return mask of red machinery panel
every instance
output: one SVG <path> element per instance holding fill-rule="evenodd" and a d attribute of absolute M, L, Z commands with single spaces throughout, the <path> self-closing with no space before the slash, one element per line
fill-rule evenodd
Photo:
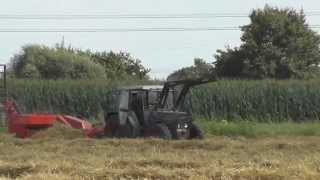
<path fill-rule="evenodd" d="M 31 137 L 35 133 L 40 130 L 46 129 L 53 126 L 56 123 L 61 123 L 65 125 L 73 128 L 82 130 L 86 136 L 94 138 L 94 137 L 98 137 L 102 136 L 104 132 L 104 128 L 94 128 L 92 124 L 85 120 L 76 117 L 70 116 L 57 115 L 47 114 L 20 114 L 17 109 L 16 104 L 12 101 L 6 101 L 4 104 L 6 111 L 8 123 L 8 129 L 10 133 L 15 134 L 19 137 L 24 138 Z"/>

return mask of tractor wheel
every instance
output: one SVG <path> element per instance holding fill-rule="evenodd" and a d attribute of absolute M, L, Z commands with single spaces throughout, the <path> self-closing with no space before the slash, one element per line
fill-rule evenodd
<path fill-rule="evenodd" d="M 114 137 L 119 138 L 133 138 L 133 133 L 131 132 L 133 132 L 132 128 L 134 128 L 129 124 L 131 123 L 127 123 L 124 125 L 119 125 L 117 129 L 114 134 Z"/>
<path fill-rule="evenodd" d="M 204 138 L 204 134 L 201 128 L 197 125 L 193 123 L 191 123 L 190 128 L 190 134 L 189 139 L 202 139 Z"/>
<path fill-rule="evenodd" d="M 105 136 L 108 137 L 114 137 L 117 130 L 119 126 L 119 123 L 118 114 L 110 114 L 112 115 L 108 115 L 105 119 Z"/>
<path fill-rule="evenodd" d="M 136 138 L 140 136 L 140 125 L 135 115 L 133 114 L 132 116 L 128 116 L 128 118 L 125 125 L 119 125 L 115 133 L 115 137 L 124 138 Z"/>
<path fill-rule="evenodd" d="M 151 137 L 155 138 L 159 138 L 163 139 L 168 140 L 172 139 L 172 136 L 170 131 L 168 127 L 164 124 L 160 123 L 161 124 L 157 124 L 150 126 L 152 127 L 146 127 L 145 131 L 144 132 L 144 137 L 148 137 L 147 138 Z"/>

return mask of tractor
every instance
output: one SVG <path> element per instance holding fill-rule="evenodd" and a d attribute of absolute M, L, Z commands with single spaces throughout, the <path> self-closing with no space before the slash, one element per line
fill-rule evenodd
<path fill-rule="evenodd" d="M 166 139 L 203 139 L 204 136 L 202 131 L 199 126 L 194 123 L 191 114 L 181 110 L 188 92 L 191 87 L 198 85 L 215 81 L 215 79 L 197 79 L 195 80 L 188 80 L 168 81 L 162 86 L 137 86 L 119 89 L 117 93 L 118 99 L 117 111 L 107 113 L 105 117 L 105 135 L 109 137 L 127 138 L 148 137 L 152 137 Z"/>

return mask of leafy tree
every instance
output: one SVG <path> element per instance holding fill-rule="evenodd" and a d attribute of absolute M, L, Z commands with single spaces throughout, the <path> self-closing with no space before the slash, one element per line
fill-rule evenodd
<path fill-rule="evenodd" d="M 251 24 L 242 27 L 243 34 L 241 38 L 242 46 L 233 49 L 229 48 L 226 50 L 218 50 L 215 56 L 216 60 L 215 64 L 217 71 L 220 76 L 231 77 L 258 78 L 277 78 L 281 79 L 288 78 L 301 78 L 316 74 L 320 60 L 320 36 L 309 27 L 306 21 L 303 11 L 297 12 L 291 9 L 281 9 L 265 6 L 265 9 L 258 9 L 253 11 L 250 16 Z"/>
<path fill-rule="evenodd" d="M 205 78 L 209 78 L 214 75 L 213 70 L 214 70 L 212 65 L 205 62 L 203 59 L 199 58 L 195 58 L 194 61 L 194 65 L 189 67 L 186 67 L 176 71 L 173 73 L 169 75 L 168 80 L 171 81 L 175 80 L 194 79 Z"/>
<path fill-rule="evenodd" d="M 23 47 L 21 53 L 16 55 L 11 59 L 10 68 L 15 77 L 22 78 L 32 78 L 55 79 L 67 78 L 70 79 L 88 79 L 97 78 L 120 79 L 125 79 L 129 78 L 134 79 L 148 79 L 147 75 L 150 70 L 145 68 L 141 63 L 141 61 L 132 57 L 127 53 L 104 52 L 100 53 L 98 52 L 94 53 L 88 50 L 86 51 L 81 50 L 70 47 L 66 48 L 63 43 L 55 45 L 57 46 L 53 48 L 37 45 L 28 45 Z"/>
<path fill-rule="evenodd" d="M 146 68 L 141 64 L 141 60 L 133 58 L 129 53 L 119 52 L 121 53 L 115 53 L 111 51 L 109 52 L 104 52 L 100 53 L 98 52 L 94 53 L 90 53 L 93 60 L 97 63 L 101 65 L 105 68 L 107 76 L 112 78 L 114 79 L 125 78 L 129 76 L 134 78 L 137 79 L 149 79 L 148 74 L 151 70 Z"/>
<path fill-rule="evenodd" d="M 66 49 L 56 48 L 49 48 L 44 46 L 34 45 L 30 45 L 23 47 L 22 53 L 14 56 L 11 61 L 11 68 L 15 76 L 19 78 L 33 78 L 54 79 L 67 78 L 71 79 L 90 78 L 104 78 L 105 76 L 104 70 L 102 66 L 91 61 L 89 56 L 82 55 L 78 55 L 71 52 Z"/>

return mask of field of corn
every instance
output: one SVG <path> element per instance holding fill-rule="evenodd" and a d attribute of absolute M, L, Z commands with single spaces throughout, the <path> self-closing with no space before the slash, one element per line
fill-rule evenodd
<path fill-rule="evenodd" d="M 194 88 L 187 99 L 185 108 L 196 116 L 201 116 L 202 118 L 211 119 L 233 121 L 246 121 L 251 120 L 259 122 L 291 122 L 318 121 L 320 116 L 320 80 L 315 80 L 301 81 L 297 80 L 283 81 L 266 80 L 260 81 L 220 81 Z M 9 82 L 9 95 L 18 102 L 19 106 L 23 111 L 28 112 L 42 111 L 78 115 L 94 119 L 99 119 L 103 116 L 104 112 L 114 109 L 114 104 L 113 90 L 120 86 L 129 85 L 131 83 L 113 83 L 102 81 L 69 81 L 65 80 L 53 81 L 27 81 L 11 79 Z"/>
<path fill-rule="evenodd" d="M 185 141 L 168 141 L 152 139 L 101 139 L 97 140 L 84 138 L 81 132 L 61 126 L 57 126 L 28 139 L 18 139 L 6 134 L 0 134 L 0 179 L 19 179 L 28 180 L 41 179 L 46 180 L 93 179 L 164 179 L 187 179 L 200 180 L 204 179 L 225 180 L 318 180 L 320 176 L 320 136 L 306 137 L 291 136 L 263 137 L 257 138 L 210 136 L 205 140 Z"/>

